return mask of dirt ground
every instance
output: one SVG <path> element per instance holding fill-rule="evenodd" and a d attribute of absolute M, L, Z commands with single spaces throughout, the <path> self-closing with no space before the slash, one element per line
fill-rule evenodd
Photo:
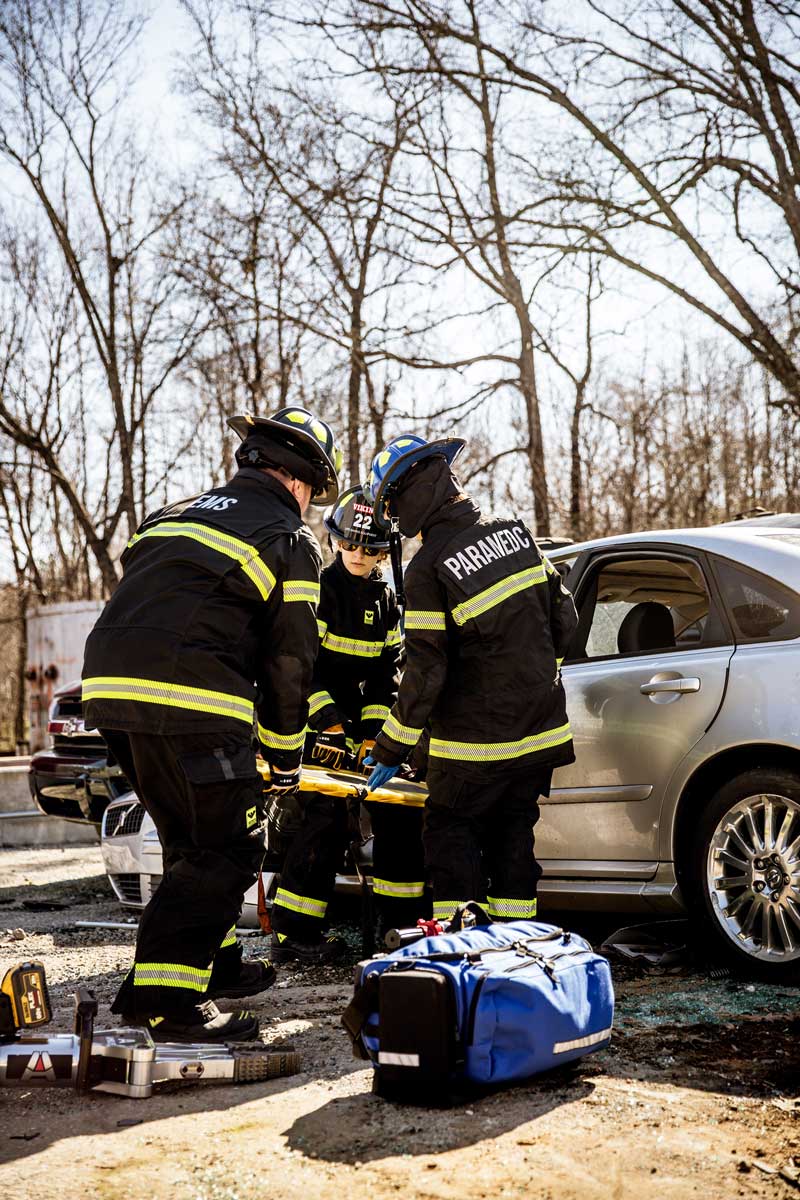
<path fill-rule="evenodd" d="M 694 964 L 667 973 L 614 964 L 617 1010 L 613 1044 L 577 1066 L 445 1111 L 391 1104 L 371 1095 L 371 1070 L 352 1058 L 338 1019 L 350 993 L 351 967 L 281 971 L 276 987 L 247 1005 L 258 1010 L 267 1041 L 293 1044 L 302 1054 L 302 1072 L 294 1077 L 240 1086 L 188 1085 L 143 1101 L 57 1090 L 0 1089 L 0 1194 L 71 1200 L 255 1200 L 341 1200 L 344 1196 L 454 1198 L 536 1197 L 545 1200 L 704 1197 L 780 1197 L 800 1194 L 800 996 L 795 989 L 750 982 Z M 102 1026 L 121 973 L 130 962 L 133 932 L 75 929 L 76 919 L 126 919 L 105 882 L 98 848 L 0 851 L 0 970 L 25 956 L 45 962 L 58 1026 L 71 1027 L 71 991 L 78 982 L 86 982 L 98 996 Z M 568 923 L 596 941 L 629 918 L 572 919 Z M 248 954 L 265 954 L 266 942 L 257 936 L 247 941 Z M 11 940 L 12 929 L 23 929 L 24 940 Z"/>

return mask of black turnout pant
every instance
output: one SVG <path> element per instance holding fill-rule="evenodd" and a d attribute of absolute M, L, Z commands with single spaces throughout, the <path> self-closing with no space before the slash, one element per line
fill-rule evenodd
<path fill-rule="evenodd" d="M 100 730 L 104 738 L 157 828 L 163 851 L 163 878 L 145 909 L 139 925 L 134 963 L 115 1000 L 111 1010 L 135 1016 L 168 1015 L 201 1001 L 209 985 L 228 983 L 239 975 L 242 951 L 233 931 L 246 890 L 255 882 L 264 856 L 263 785 L 257 769 L 250 735 L 204 733 L 167 735 Z"/>
<path fill-rule="evenodd" d="M 341 868 L 347 847 L 352 839 L 349 825 L 347 801 L 315 792 L 304 796 L 304 816 L 302 826 L 294 838 L 286 856 L 272 914 L 272 924 L 277 933 L 305 942 L 317 942 L 322 935 L 328 904 L 333 894 L 336 873 Z M 380 922 L 383 930 L 398 925 L 412 924 L 425 913 L 423 854 L 421 837 L 422 809 L 368 801 L 367 806 L 373 829 L 373 889 Z"/>
<path fill-rule="evenodd" d="M 489 915 L 497 920 L 530 919 L 536 915 L 536 889 L 542 871 L 534 857 L 534 827 L 539 817 L 538 798 L 549 793 L 552 770 L 478 771 L 471 775 L 462 774 L 432 759 L 426 779 L 429 795 L 425 810 L 423 839 L 426 868 L 433 887 L 434 917 L 446 921 L 460 902 L 486 899 Z"/>

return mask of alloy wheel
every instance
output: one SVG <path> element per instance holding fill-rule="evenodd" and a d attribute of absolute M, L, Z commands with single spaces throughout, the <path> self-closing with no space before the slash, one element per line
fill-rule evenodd
<path fill-rule="evenodd" d="M 739 801 L 729 809 L 717 825 L 709 844 L 706 862 L 706 885 L 714 915 L 725 934 L 746 954 L 762 962 L 791 962 L 800 959 L 800 803 L 783 795 L 753 794 Z"/>

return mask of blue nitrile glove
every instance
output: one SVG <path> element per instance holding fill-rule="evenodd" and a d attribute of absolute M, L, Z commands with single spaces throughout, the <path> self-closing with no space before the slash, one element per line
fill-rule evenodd
<path fill-rule="evenodd" d="M 367 781 L 367 788 L 368 792 L 374 791 L 392 779 L 399 769 L 399 764 L 394 766 L 389 766 L 377 763 L 371 755 L 364 759 L 364 765 L 374 767 L 371 772 Z"/>

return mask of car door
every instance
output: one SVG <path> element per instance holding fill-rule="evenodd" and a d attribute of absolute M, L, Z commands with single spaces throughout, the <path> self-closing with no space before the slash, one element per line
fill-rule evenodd
<path fill-rule="evenodd" d="M 729 663 L 734 648 L 724 615 L 715 601 L 702 555 L 678 548 L 628 544 L 623 550 L 600 550 L 586 560 L 575 592 L 580 624 L 562 670 L 575 746 L 576 762 L 554 772 L 552 793 L 544 803 L 536 838 L 538 859 L 549 876 L 650 878 L 655 874 L 658 858 L 658 820 L 666 785 L 675 768 L 715 719 L 723 697 Z"/>

